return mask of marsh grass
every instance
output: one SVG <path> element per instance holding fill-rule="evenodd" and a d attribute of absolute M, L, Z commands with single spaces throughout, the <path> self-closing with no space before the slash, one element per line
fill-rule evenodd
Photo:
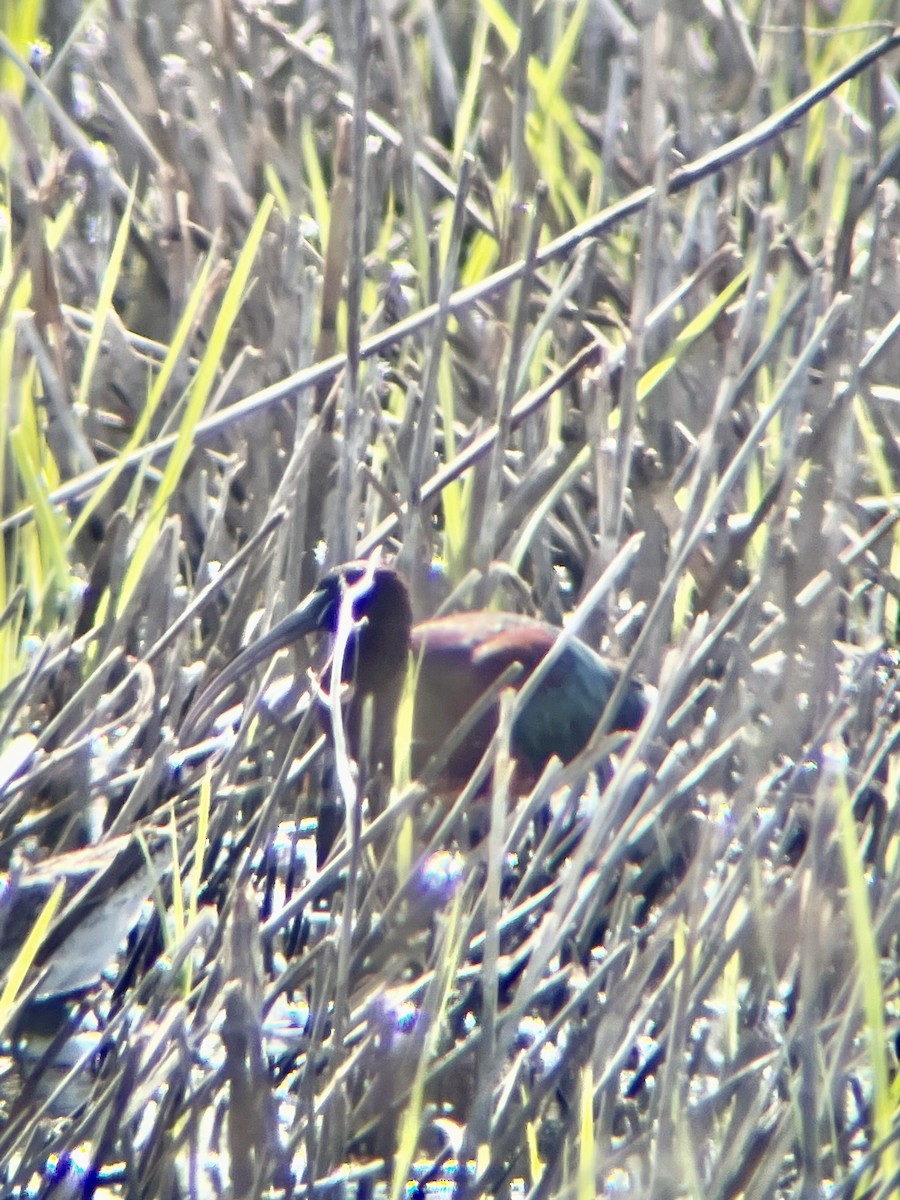
<path fill-rule="evenodd" d="M 898 728 L 900 245 L 898 36 L 886 0 L 807 9 L 803 26 L 789 4 L 637 10 L 608 3 L 220 6 L 191 1 L 164 10 L 21 5 L 1 33 L 0 456 L 0 857 L 9 877 L 1 927 L 0 1175 L 4 1196 L 43 1196 L 55 1180 L 83 1195 L 388 1196 L 893 1197 L 897 1184 Z M 292 609 L 329 559 L 396 554 L 418 613 L 488 604 L 537 612 L 614 655 L 657 687 L 647 721 L 630 741 L 598 728 L 584 755 L 519 789 L 508 756 L 515 701 L 503 694 L 497 741 L 468 788 L 447 796 L 436 759 L 417 780 L 402 753 L 392 782 L 365 773 L 319 737 L 309 646 L 207 705 L 205 688 L 237 649 Z M 42 29 L 53 53 L 32 52 Z"/>

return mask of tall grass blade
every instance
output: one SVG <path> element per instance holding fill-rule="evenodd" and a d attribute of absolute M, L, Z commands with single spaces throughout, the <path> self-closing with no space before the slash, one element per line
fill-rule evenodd
<path fill-rule="evenodd" d="M 216 377 L 220 369 L 228 336 L 238 314 L 257 251 L 274 205 L 274 198 L 269 193 L 263 200 L 243 247 L 224 295 L 205 351 L 188 391 L 188 399 L 175 443 L 159 484 L 147 519 L 130 561 L 117 603 L 117 616 L 125 610 L 142 575 L 146 561 L 159 536 L 159 532 L 167 516 L 169 504 L 193 449 L 195 428 L 205 409 Z"/>

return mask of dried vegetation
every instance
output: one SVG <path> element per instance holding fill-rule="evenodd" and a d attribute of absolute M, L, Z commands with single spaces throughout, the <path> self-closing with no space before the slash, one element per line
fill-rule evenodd
<path fill-rule="evenodd" d="M 3 557 L 0 563 L 0 860 L 9 877 L 2 909 L 2 1195 L 47 1195 L 54 1180 L 93 1196 L 403 1195 L 753 1198 L 895 1196 L 898 1003 L 898 623 L 900 548 L 900 55 L 890 0 L 851 5 L 792 5 L 457 2 L 205 3 L 92 7 L 20 4 L 2 36 L 0 324 Z M 434 797 L 414 779 L 352 805 L 353 771 L 331 769 L 303 707 L 310 647 L 237 691 L 227 714 L 197 709 L 198 691 L 247 638 L 288 611 L 329 562 L 379 550 L 398 558 L 420 613 L 497 601 L 560 622 L 577 607 L 588 639 L 658 685 L 658 699 L 640 734 L 617 749 L 603 794 L 552 772 L 529 797 L 508 797 L 495 771 L 488 838 L 472 847 L 469 797 Z"/>

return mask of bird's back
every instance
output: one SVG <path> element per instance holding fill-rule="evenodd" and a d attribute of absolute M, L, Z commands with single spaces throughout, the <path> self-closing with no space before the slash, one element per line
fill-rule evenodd
<path fill-rule="evenodd" d="M 413 768 L 419 771 L 435 748 L 445 744 L 450 734 L 478 700 L 511 666 L 521 668 L 513 686 L 519 687 L 541 663 L 559 636 L 560 630 L 531 618 L 509 613 L 478 612 L 457 614 L 424 622 L 412 628 L 412 654 L 418 670 L 414 716 Z M 584 748 L 619 678 L 619 671 L 578 639 L 571 639 L 516 719 L 512 733 L 512 751 L 529 774 L 538 774 L 552 755 L 568 762 Z M 452 778 L 467 779 L 485 751 L 497 726 L 497 710 L 495 704 L 452 755 L 447 772 Z M 646 710 L 646 699 L 639 683 L 631 683 L 611 725 L 617 729 L 636 729 Z"/>

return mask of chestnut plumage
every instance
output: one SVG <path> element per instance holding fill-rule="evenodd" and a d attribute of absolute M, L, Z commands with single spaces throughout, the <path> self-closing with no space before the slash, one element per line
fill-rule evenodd
<path fill-rule="evenodd" d="M 417 674 L 413 702 L 411 764 L 413 775 L 420 773 L 432 756 L 444 750 L 455 728 L 510 667 L 520 668 L 511 686 L 521 687 L 550 651 L 560 633 L 555 627 L 522 615 L 489 611 L 466 612 L 435 618 L 414 625 L 407 587 L 393 568 L 352 562 L 326 576 L 294 612 L 230 662 L 206 694 L 209 700 L 259 663 L 305 636 L 319 631 L 335 635 L 345 595 L 352 604 L 353 625 L 343 666 L 343 680 L 351 685 L 344 717 L 350 753 L 359 754 L 364 709 L 370 700 L 367 728 L 369 763 L 391 770 L 397 716 L 410 654 Z M 553 755 L 568 763 L 586 746 L 619 680 L 619 671 L 577 638 L 572 638 L 541 679 L 512 724 L 511 751 L 523 776 L 536 777 Z M 494 703 L 450 754 L 443 773 L 448 782 L 462 782 L 472 774 L 497 728 L 498 706 Z M 613 730 L 635 730 L 641 722 L 648 706 L 647 692 L 639 682 L 630 680 L 610 724 Z"/>

